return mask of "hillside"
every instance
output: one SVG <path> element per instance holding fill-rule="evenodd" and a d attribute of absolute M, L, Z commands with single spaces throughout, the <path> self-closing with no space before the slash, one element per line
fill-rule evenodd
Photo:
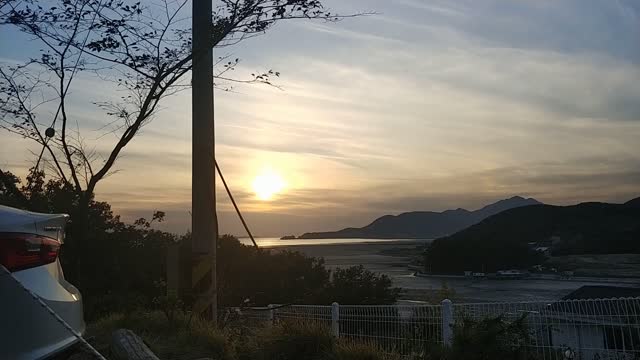
<path fill-rule="evenodd" d="M 630 206 L 636 207 L 640 207 L 640 197 L 633 199 L 625 203 L 625 205 Z"/>
<path fill-rule="evenodd" d="M 511 209 L 487 218 L 483 221 L 453 235 L 435 240 L 427 250 L 425 261 L 427 269 L 435 273 L 460 272 L 466 270 L 490 272 L 501 269 L 526 267 L 541 262 L 540 254 L 532 249 L 538 246 L 550 247 L 553 255 L 624 253 L 640 253 L 640 207 L 636 206 L 636 200 L 624 204 L 586 203 L 570 206 L 537 205 Z"/>
<path fill-rule="evenodd" d="M 338 231 L 306 233 L 298 237 L 304 239 L 337 238 L 407 238 L 426 239 L 435 238 L 452 234 L 476 223 L 490 216 L 511 208 L 537 204 L 542 204 L 535 199 L 516 196 L 486 206 L 478 210 L 470 211 L 464 209 L 448 210 L 442 212 L 420 211 L 403 213 L 399 215 L 386 215 L 377 219 L 367 226 L 360 228 L 346 228 Z"/>

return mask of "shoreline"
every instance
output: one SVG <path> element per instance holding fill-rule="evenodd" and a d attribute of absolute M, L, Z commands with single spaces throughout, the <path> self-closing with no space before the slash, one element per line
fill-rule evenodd
<path fill-rule="evenodd" d="M 565 280 L 560 280 L 539 278 L 499 280 L 495 279 L 481 279 L 466 278 L 462 275 L 452 275 L 420 277 L 414 275 L 417 269 L 409 267 L 412 258 L 419 255 L 419 248 L 426 242 L 422 240 L 412 240 L 316 244 L 281 244 L 263 247 L 277 251 L 284 250 L 299 251 L 308 256 L 324 258 L 326 267 L 330 270 L 360 265 L 371 271 L 388 276 L 395 286 L 404 289 L 400 300 L 428 301 L 445 285 L 454 290 L 456 301 L 473 302 L 518 301 L 551 301 L 559 299 L 585 285 L 638 287 L 637 278 L 592 278 L 576 277 Z"/>
<path fill-rule="evenodd" d="M 425 243 L 433 240 L 429 239 L 374 239 L 377 241 L 366 241 L 367 240 L 372 240 L 370 239 L 361 238 L 365 241 L 345 242 L 306 244 L 275 244 L 262 246 L 265 248 L 288 247 L 296 247 L 319 246 L 349 246 L 372 245 L 386 245 L 384 246 L 393 245 L 409 245 L 420 244 Z M 307 239 L 310 240 L 323 240 L 321 239 Z M 288 240 L 281 240 L 284 241 L 290 241 Z"/>
<path fill-rule="evenodd" d="M 503 279 L 491 278 L 475 279 L 464 275 L 444 274 L 426 274 L 417 272 L 414 276 L 422 278 L 447 279 L 472 279 L 478 281 L 497 281 L 501 282 L 518 281 L 537 281 L 544 280 L 544 281 L 579 282 L 613 283 L 635 285 L 640 287 L 640 278 L 636 277 L 618 277 L 574 276 L 569 278 L 553 275 L 534 275 L 517 279 Z"/>

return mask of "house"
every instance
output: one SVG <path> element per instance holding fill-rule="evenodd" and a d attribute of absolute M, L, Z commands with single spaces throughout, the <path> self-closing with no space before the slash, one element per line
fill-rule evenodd
<path fill-rule="evenodd" d="M 584 286 L 567 295 L 560 301 L 550 304 L 545 312 L 544 322 L 549 325 L 545 327 L 545 331 L 548 335 L 548 347 L 568 351 L 574 359 L 633 359 L 637 354 L 636 349 L 640 348 L 640 288 L 636 287 L 601 286 Z"/>

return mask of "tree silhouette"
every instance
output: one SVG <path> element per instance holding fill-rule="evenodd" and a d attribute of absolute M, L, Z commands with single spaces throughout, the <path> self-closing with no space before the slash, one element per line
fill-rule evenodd
<path fill-rule="evenodd" d="M 193 53 L 187 0 L 165 0 L 161 3 L 120 0 L 59 0 L 43 3 L 31 0 L 3 0 L 0 4 L 0 25 L 15 27 L 35 40 L 41 47 L 38 55 L 21 64 L 0 66 L 0 127 L 37 143 L 41 148 L 35 168 L 39 168 L 40 158 L 75 195 L 77 205 L 71 214 L 76 230 L 82 232 L 75 239 L 86 239 L 91 236 L 87 228 L 87 212 L 97 184 L 114 171 L 114 165 L 124 149 L 152 119 L 163 99 L 190 86 L 188 77 L 193 59 L 199 53 Z M 312 19 L 333 22 L 345 17 L 357 16 L 361 14 L 343 16 L 327 11 L 319 0 L 219 0 L 210 18 L 213 31 L 210 46 L 223 49 L 264 33 L 278 22 L 296 19 Z M 115 87 L 121 95 L 117 101 L 101 100 L 94 103 L 103 113 L 101 132 L 114 136 L 116 140 L 105 153 L 96 151 L 81 134 L 78 122 L 79 114 L 70 113 L 71 87 L 80 72 Z M 247 79 L 230 76 L 241 60 L 223 55 L 216 60 L 214 73 L 216 86 L 226 89 L 234 82 L 274 85 L 271 79 L 281 74 L 272 70 L 252 74 Z M 55 115 L 51 117 L 40 115 L 39 108 L 53 106 Z"/>
<path fill-rule="evenodd" d="M 184 76 L 190 72 L 194 54 L 191 47 L 191 33 L 185 12 L 187 0 L 175 1 L 165 0 L 161 5 L 121 0 L 57 0 L 46 9 L 37 2 L 5 0 L 0 7 L 0 24 L 14 26 L 39 41 L 42 46 L 39 56 L 19 65 L 3 66 L 0 70 L 0 103 L 1 127 L 42 145 L 57 175 L 80 195 L 92 195 L 99 181 L 108 175 L 121 152 L 127 145 L 153 117 L 161 100 L 189 86 Z M 264 33 L 277 22 L 294 19 L 317 19 L 327 21 L 336 21 L 344 17 L 325 10 L 319 0 L 222 0 L 212 13 L 213 36 L 211 47 L 224 48 Z M 68 113 L 69 89 L 78 72 L 88 73 L 104 81 L 112 82 L 124 93 L 118 101 L 102 101 L 94 103 L 111 119 L 103 129 L 116 135 L 117 141 L 104 159 L 88 148 L 86 141 L 77 130 L 70 130 L 70 121 L 78 117 Z M 229 73 L 239 65 L 240 59 L 224 56 L 217 59 L 215 76 L 217 86 L 228 89 L 228 82 L 260 83 L 272 85 L 271 78 L 280 76 L 279 72 L 271 70 L 255 74 L 248 78 L 232 78 Z M 38 118 L 37 109 L 45 103 L 57 102 L 57 109 L 53 119 Z"/>
<path fill-rule="evenodd" d="M 139 218 L 131 224 L 124 223 L 112 210 L 108 203 L 91 200 L 89 207 L 89 223 L 96 241 L 91 241 L 82 253 L 69 253 L 68 244 L 78 242 L 75 224 L 68 225 L 61 257 L 66 279 L 80 287 L 87 318 L 91 318 L 115 311 L 119 312 L 152 306 L 154 298 L 166 293 L 167 248 L 180 241 L 183 271 L 190 273 L 191 234 L 180 236 L 153 229 L 152 223 L 163 221 L 165 214 L 161 211 L 154 211 L 151 218 Z M 217 264 L 219 299 L 220 306 L 241 306 L 295 303 L 300 304 L 329 304 L 335 301 L 345 304 L 394 304 L 400 292 L 386 275 L 378 275 L 359 266 L 335 270 L 332 277 L 322 258 L 309 257 L 299 252 L 274 249 L 259 249 L 241 244 L 234 236 L 222 235 L 217 243 L 219 259 Z M 23 181 L 9 171 L 0 171 L 0 204 L 43 212 L 65 213 L 74 207 L 73 190 L 67 187 L 58 179 L 46 179 L 43 171 L 33 172 Z M 186 296 L 181 299 L 187 305 L 193 300 Z M 85 259 L 81 268 L 77 267 L 78 259 Z M 81 284 L 77 284 L 80 278 L 87 279 Z"/>

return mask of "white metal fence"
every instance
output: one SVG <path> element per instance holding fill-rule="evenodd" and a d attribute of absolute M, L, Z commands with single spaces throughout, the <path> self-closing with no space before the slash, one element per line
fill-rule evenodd
<path fill-rule="evenodd" d="M 542 302 L 454 304 L 453 311 L 456 324 L 468 319 L 477 319 L 501 316 L 506 320 L 513 321 L 520 319 L 525 323 L 528 330 L 529 342 L 526 346 L 535 351 L 544 359 L 640 359 L 640 298 L 567 300 L 552 302 Z"/>
<path fill-rule="evenodd" d="M 640 298 L 621 298 L 623 299 L 566 300 L 551 302 L 487 303 L 456 303 L 446 300 L 439 305 L 339 305 L 335 303 L 331 306 L 307 305 L 273 305 L 263 308 L 248 308 L 235 310 L 240 319 L 248 320 L 252 324 L 270 324 L 282 321 L 299 321 L 323 324 L 331 328 L 334 335 L 342 339 L 373 344 L 390 352 L 408 355 L 423 353 L 436 343 L 451 347 L 456 330 L 483 320 L 499 318 L 509 323 L 520 322 L 524 331 L 524 343 L 516 344 L 528 352 L 535 353 L 542 359 L 640 359 Z"/>

